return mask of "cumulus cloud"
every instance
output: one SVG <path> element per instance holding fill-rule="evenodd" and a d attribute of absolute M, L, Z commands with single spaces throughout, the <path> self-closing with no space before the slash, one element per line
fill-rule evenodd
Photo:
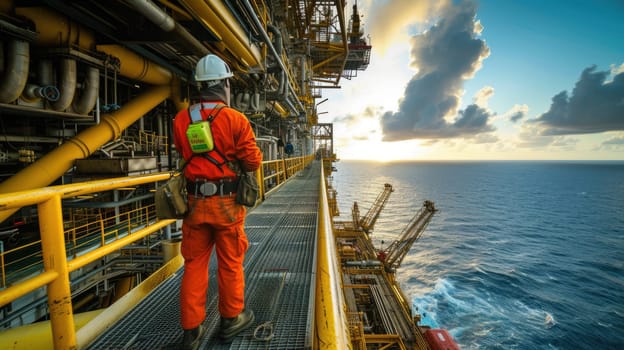
<path fill-rule="evenodd" d="M 408 83 L 403 98 L 400 102 L 398 112 L 385 112 L 382 116 L 381 121 L 384 141 L 395 141 L 413 139 L 472 137 L 480 133 L 494 131 L 493 127 L 489 124 L 492 114 L 486 109 L 474 103 L 461 111 L 457 111 L 465 80 L 471 78 L 480 67 L 482 60 L 489 56 L 489 49 L 484 41 L 476 37 L 482 28 L 475 20 L 476 4 L 470 1 L 463 1 L 445 8 L 439 21 L 428 30 L 411 38 L 411 65 L 416 68 L 417 72 Z M 485 89 L 484 98 L 494 90 Z M 448 116 L 455 116 L 455 120 L 447 121 Z"/>
<path fill-rule="evenodd" d="M 579 143 L 578 139 L 563 135 L 544 135 L 539 125 L 529 122 L 525 122 L 522 126 L 518 136 L 519 140 L 516 144 L 517 147 L 524 148 L 529 148 L 538 150 L 542 150 L 548 148 L 556 148 L 560 150 L 572 150 L 575 145 Z"/>
<path fill-rule="evenodd" d="M 346 114 L 348 115 L 340 116 L 336 117 L 332 119 L 331 123 L 343 123 L 347 125 L 347 126 L 357 124 L 361 117 L 360 115 L 352 114 Z"/>
<path fill-rule="evenodd" d="M 602 145 L 609 145 L 624 146 L 624 137 L 614 137 L 602 143 L 604 144 Z"/>
<path fill-rule="evenodd" d="M 474 144 L 479 144 L 496 143 L 500 141 L 500 139 L 495 135 L 491 133 L 484 133 L 476 136 L 473 140 Z"/>
<path fill-rule="evenodd" d="M 477 92 L 476 96 L 474 98 L 474 103 L 479 106 L 486 108 L 488 107 L 488 99 L 494 95 L 494 88 L 490 86 L 485 86 Z"/>
<path fill-rule="evenodd" d="M 373 120 L 379 116 L 383 108 L 378 106 L 377 107 L 373 106 L 367 106 L 364 111 L 360 114 L 348 114 L 343 116 L 339 116 L 332 119 L 331 123 L 344 123 L 347 127 L 354 126 L 360 124 L 364 120 Z"/>
<path fill-rule="evenodd" d="M 600 146 L 600 148 L 611 150 L 620 149 L 620 148 L 624 149 L 624 136 L 621 136 L 617 137 L 613 137 L 603 142 Z"/>
<path fill-rule="evenodd" d="M 525 105 L 515 105 L 508 111 L 503 114 L 502 118 L 510 120 L 513 124 L 524 118 L 527 116 L 529 108 L 528 105 L 524 104 Z"/>
<path fill-rule="evenodd" d="M 613 65 L 611 65 L 611 74 L 615 76 L 616 75 L 621 74 L 619 73 L 624 73 L 624 63 L 619 66 Z"/>
<path fill-rule="evenodd" d="M 592 66 L 583 71 L 579 80 L 572 91 L 570 96 L 566 90 L 554 96 L 549 110 L 534 121 L 542 128 L 542 135 L 584 134 L 620 130 L 624 130 L 624 73 L 621 68 L 612 68 L 611 72 L 615 73 L 612 80 L 606 81 L 609 76 L 610 71 L 596 71 L 596 67 Z"/>
<path fill-rule="evenodd" d="M 510 121 L 514 123 L 523 118 L 525 114 L 524 115 L 523 111 L 517 111 L 509 117 Z"/>
<path fill-rule="evenodd" d="M 439 11 L 447 6 L 449 0 L 438 1 L 438 0 L 419 1 L 411 0 L 400 0 L 378 1 L 369 0 L 369 1 L 360 2 L 365 10 L 363 12 L 368 13 L 370 17 L 364 17 L 363 20 L 366 26 L 366 30 L 370 35 L 376 50 L 383 53 L 390 45 L 403 35 L 407 35 L 404 31 L 407 26 L 415 22 L 425 22 L 430 18 L 435 17 Z"/>

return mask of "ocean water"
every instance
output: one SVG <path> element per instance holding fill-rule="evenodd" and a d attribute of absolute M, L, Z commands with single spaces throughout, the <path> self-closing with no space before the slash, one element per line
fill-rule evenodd
<path fill-rule="evenodd" d="M 353 202 L 357 201 L 363 216 L 387 183 L 393 184 L 394 191 L 376 224 L 372 237 L 375 245 L 388 244 L 401 232 L 426 199 L 434 201 L 439 211 L 403 261 L 397 277 L 405 293 L 431 324 L 447 329 L 463 349 L 624 349 L 624 162 L 414 162 L 386 163 L 339 161 L 332 182 L 338 193 L 338 202 L 342 220 L 350 219 Z"/>

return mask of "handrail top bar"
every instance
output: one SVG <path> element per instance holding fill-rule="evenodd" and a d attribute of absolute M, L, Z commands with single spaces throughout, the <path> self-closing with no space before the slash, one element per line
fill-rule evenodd
<path fill-rule="evenodd" d="M 171 172 L 162 172 L 146 175 L 140 175 L 125 177 L 112 178 L 101 180 L 96 180 L 70 184 L 50 186 L 41 188 L 0 194 L 0 210 L 4 210 L 38 204 L 51 198 L 58 195 L 62 198 L 69 198 L 101 191 L 111 190 L 126 186 L 130 186 L 165 180 L 171 176 Z"/>

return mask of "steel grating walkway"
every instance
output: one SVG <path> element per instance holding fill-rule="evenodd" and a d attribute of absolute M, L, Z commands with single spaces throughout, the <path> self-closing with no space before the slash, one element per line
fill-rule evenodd
<path fill-rule="evenodd" d="M 222 343 L 217 336 L 219 318 L 217 303 L 216 257 L 211 257 L 209 289 L 207 296 L 207 315 L 204 325 L 208 328 L 199 349 L 300 349 L 311 348 L 314 308 L 317 226 L 319 200 L 320 162 L 314 161 L 311 165 L 285 183 L 257 207 L 249 211 L 246 220 L 246 230 L 250 245 L 245 259 L 246 283 L 246 305 L 256 313 L 254 326 L 235 337 L 231 343 Z M 183 334 L 179 322 L 179 288 L 183 267 L 163 283 L 122 319 L 93 342 L 87 349 L 150 349 L 177 349 Z"/>

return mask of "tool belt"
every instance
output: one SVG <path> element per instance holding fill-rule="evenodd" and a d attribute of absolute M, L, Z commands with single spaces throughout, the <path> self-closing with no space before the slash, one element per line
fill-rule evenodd
<path fill-rule="evenodd" d="M 188 182 L 186 186 L 189 195 L 208 197 L 216 195 L 224 196 L 236 193 L 238 185 L 238 181 L 224 180 L 218 182 L 208 181 L 204 181 L 200 180 L 195 182 Z"/>

